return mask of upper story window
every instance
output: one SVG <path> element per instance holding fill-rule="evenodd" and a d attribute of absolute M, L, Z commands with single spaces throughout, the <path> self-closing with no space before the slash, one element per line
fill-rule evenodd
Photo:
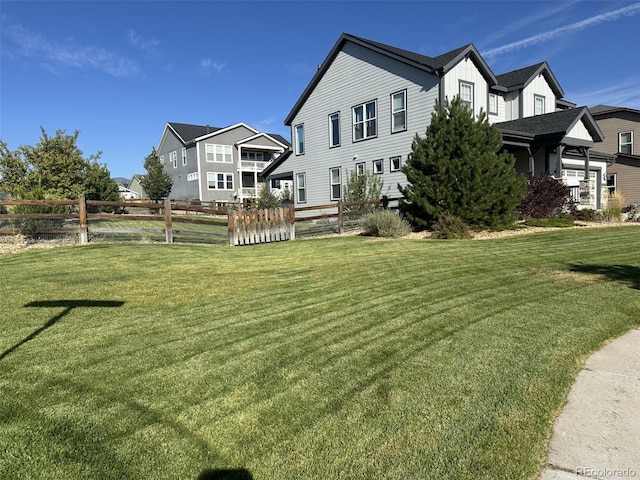
<path fill-rule="evenodd" d="M 340 145 L 340 123 L 339 112 L 329 115 L 329 143 L 330 147 L 335 147 Z"/>
<path fill-rule="evenodd" d="M 471 110 L 473 110 L 473 84 L 469 82 L 460 81 L 459 86 L 459 95 L 462 101 L 463 105 L 465 105 Z"/>
<path fill-rule="evenodd" d="M 304 124 L 299 125 L 295 126 L 295 155 L 301 155 L 305 153 L 304 136 Z"/>
<path fill-rule="evenodd" d="M 546 113 L 545 108 L 545 97 L 540 95 L 534 95 L 534 115 L 541 115 Z"/>
<path fill-rule="evenodd" d="M 187 165 L 187 159 L 186 148 L 182 148 L 181 156 L 182 158 L 182 165 L 185 166 Z"/>
<path fill-rule="evenodd" d="M 233 163 L 232 154 L 232 146 L 227 145 L 223 145 L 205 144 L 206 161 L 208 162 Z"/>
<path fill-rule="evenodd" d="M 255 161 L 263 161 L 264 159 L 264 153 L 262 152 L 246 151 L 242 151 L 241 158 L 242 160 Z"/>
<path fill-rule="evenodd" d="M 377 135 L 377 130 L 376 101 L 375 100 L 353 107 L 353 140 L 356 141 L 376 137 Z"/>
<path fill-rule="evenodd" d="M 618 152 L 626 154 L 633 154 L 633 131 L 619 133 L 619 143 Z"/>
<path fill-rule="evenodd" d="M 405 131 L 407 127 L 406 93 L 406 89 L 405 91 L 398 92 L 391 95 L 391 106 L 392 116 L 391 120 L 392 126 L 392 132 Z"/>
<path fill-rule="evenodd" d="M 491 114 L 498 114 L 498 98 L 497 94 L 493 93 L 489 93 L 488 98 L 488 113 Z"/>
<path fill-rule="evenodd" d="M 171 151 L 169 157 L 171 162 L 173 166 L 173 168 L 177 168 L 177 151 Z"/>
<path fill-rule="evenodd" d="M 160 163 L 163 164 L 164 164 L 164 155 L 160 155 L 159 158 Z"/>

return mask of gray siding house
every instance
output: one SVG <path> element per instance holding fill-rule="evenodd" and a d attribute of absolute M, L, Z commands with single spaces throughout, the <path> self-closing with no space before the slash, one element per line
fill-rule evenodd
<path fill-rule="evenodd" d="M 265 167 L 289 148 L 290 143 L 280 135 L 260 132 L 242 123 L 222 128 L 170 122 L 166 125 L 157 148 L 157 153 L 164 168 L 174 182 L 170 196 L 173 199 L 199 200 L 205 202 L 240 202 L 253 197 L 257 197 L 262 184 L 260 176 Z"/>
<path fill-rule="evenodd" d="M 590 109 L 596 122 L 605 135 L 605 139 L 601 147 L 602 151 L 615 156 L 615 162 L 608 170 L 607 185 L 610 195 L 617 191 L 623 195 L 627 203 L 640 204 L 640 147 L 637 139 L 640 134 L 640 110 L 623 107 L 599 105 Z"/>
<path fill-rule="evenodd" d="M 400 169 L 407 159 L 415 134 L 424 135 L 436 105 L 459 95 L 476 116 L 485 111 L 490 122 L 503 132 L 504 148 L 513 152 L 518 160 L 516 168 L 524 174 L 548 171 L 576 188 L 575 195 L 583 207 L 599 208 L 610 156 L 594 154 L 592 147 L 603 140 L 602 134 L 586 107 L 579 107 L 563 99 L 564 92 L 546 62 L 496 76 L 473 45 L 469 44 L 435 57 L 430 57 L 345 33 L 340 37 L 284 121 L 291 128 L 292 152 L 271 164 L 262 174 L 266 177 L 292 180 L 295 206 L 325 205 L 340 200 L 347 176 L 366 171 L 381 175 L 384 183 L 383 193 L 393 199 L 399 196 L 397 184 L 406 185 L 406 178 Z"/>

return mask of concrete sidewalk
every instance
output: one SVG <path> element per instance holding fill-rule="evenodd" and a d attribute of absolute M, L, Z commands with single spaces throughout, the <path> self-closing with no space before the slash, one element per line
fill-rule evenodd
<path fill-rule="evenodd" d="M 541 473 L 540 480 L 582 480 L 586 478 L 605 479 L 640 479 L 640 329 L 633 329 L 628 333 L 616 339 L 588 359 L 569 394 L 567 402 L 555 424 L 547 456 L 547 464 Z"/>

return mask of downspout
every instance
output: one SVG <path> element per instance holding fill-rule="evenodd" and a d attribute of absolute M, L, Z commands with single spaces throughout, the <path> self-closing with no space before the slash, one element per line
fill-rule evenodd
<path fill-rule="evenodd" d="M 199 142 L 196 142 L 196 158 L 198 178 L 197 180 L 198 184 L 199 199 L 201 202 L 204 201 L 203 194 L 203 190 L 202 186 L 203 178 L 201 174 L 200 153 L 200 146 Z M 207 181 L 206 177 L 203 181 Z"/>
<path fill-rule="evenodd" d="M 242 157 L 241 153 L 242 145 L 237 145 L 238 152 L 238 156 L 237 171 L 239 181 L 238 182 L 239 187 L 238 190 L 238 199 L 239 205 L 242 205 L 243 199 L 243 194 L 242 171 L 242 163 L 241 159 Z"/>

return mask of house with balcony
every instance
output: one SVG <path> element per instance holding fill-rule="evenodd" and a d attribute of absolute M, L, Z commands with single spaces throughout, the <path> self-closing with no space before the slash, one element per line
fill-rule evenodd
<path fill-rule="evenodd" d="M 285 124 L 291 128 L 292 154 L 273 162 L 262 174 L 267 178 L 287 179 L 293 182 L 295 206 L 317 206 L 339 201 L 348 175 L 369 171 L 382 176 L 385 192 L 391 199 L 399 197 L 397 185 L 406 185 L 406 179 L 401 169 L 411 150 L 412 140 L 416 134 L 423 136 L 436 106 L 456 96 L 461 97 L 475 117 L 485 111 L 489 121 L 503 133 L 503 148 L 517 156 L 516 168 L 520 173 L 537 175 L 545 171 L 573 186 L 574 196 L 582 208 L 599 208 L 606 188 L 607 167 L 612 157 L 596 153 L 596 146 L 604 138 L 587 107 L 579 107 L 564 99 L 564 92 L 547 63 L 543 62 L 499 75 L 495 74 L 472 43 L 434 57 L 427 56 L 345 33 L 341 35 L 285 119 Z"/>
<path fill-rule="evenodd" d="M 605 135 L 605 139 L 599 149 L 615 157 L 615 163 L 608 169 L 607 182 L 607 187 L 610 194 L 617 192 L 621 193 L 628 204 L 634 203 L 640 205 L 640 147 L 637 142 L 637 138 L 640 133 L 640 110 L 624 107 L 604 105 L 598 105 L 590 109 L 596 122 Z"/>
<path fill-rule="evenodd" d="M 290 143 L 280 135 L 261 132 L 242 123 L 224 127 L 215 127 L 169 122 L 165 127 L 156 150 L 160 160 L 173 182 L 172 190 L 170 195 L 172 199 L 185 199 L 219 203 L 238 202 L 257 197 L 262 184 L 261 174 L 264 169 L 290 147 Z"/>

